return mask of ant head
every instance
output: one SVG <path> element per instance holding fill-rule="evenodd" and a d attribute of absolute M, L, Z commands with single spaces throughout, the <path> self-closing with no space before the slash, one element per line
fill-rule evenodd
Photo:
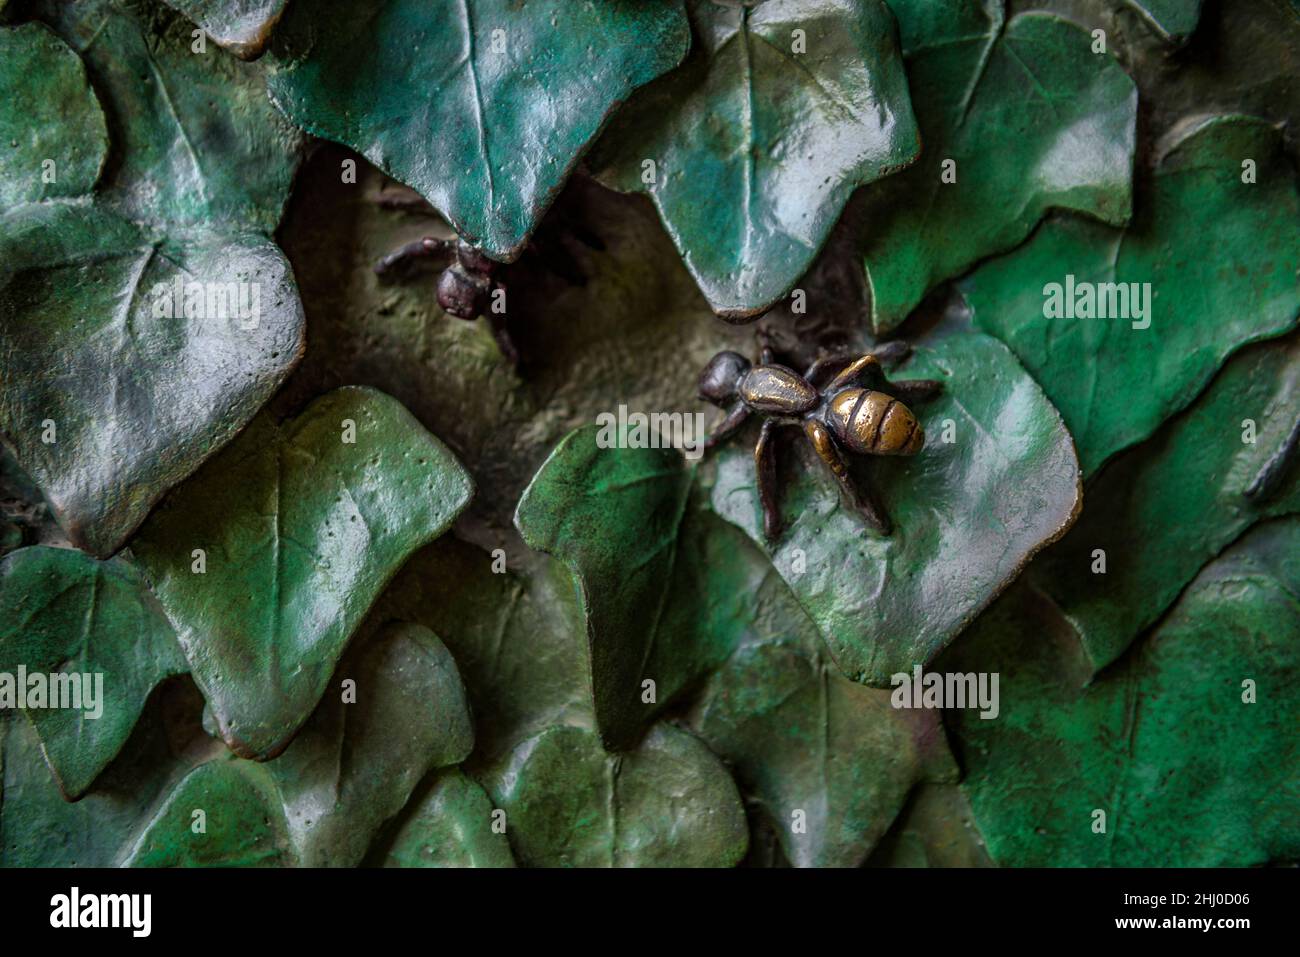
<path fill-rule="evenodd" d="M 714 355 L 699 377 L 698 390 L 700 398 L 718 405 L 725 403 L 736 395 L 740 380 L 751 368 L 751 364 L 746 358 L 735 352 L 724 351 Z"/>

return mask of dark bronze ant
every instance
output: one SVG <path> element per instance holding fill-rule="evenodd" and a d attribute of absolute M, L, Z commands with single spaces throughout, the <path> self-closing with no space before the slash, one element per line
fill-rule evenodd
<path fill-rule="evenodd" d="M 381 278 L 396 274 L 418 260 L 441 259 L 449 261 L 437 281 L 437 300 L 443 311 L 452 316 L 470 321 L 485 316 L 501 354 L 515 367 L 519 367 L 519 353 L 508 330 L 505 303 L 506 285 L 500 277 L 507 265 L 493 260 L 476 247 L 458 237 L 449 239 L 427 236 L 403 246 L 379 260 L 373 269 Z M 544 220 L 525 247 L 532 261 L 570 285 L 581 286 L 588 280 L 569 249 L 575 242 L 590 250 L 603 251 L 605 247 L 601 238 L 571 217 Z M 379 206 L 431 218 L 437 216 L 436 210 L 414 190 L 398 185 L 380 190 L 375 200 Z"/>
<path fill-rule="evenodd" d="M 498 302 L 504 302 L 505 286 L 494 274 L 498 264 L 474 247 L 460 239 L 423 238 L 403 246 L 379 260 L 374 268 L 377 275 L 387 276 L 415 259 L 450 257 L 450 262 L 439 277 L 437 285 L 437 301 L 446 314 L 472 322 L 481 315 L 488 318 L 493 336 L 506 359 L 514 365 L 518 365 L 518 353 L 506 327 L 504 308 L 495 308 Z"/>
<path fill-rule="evenodd" d="M 906 402 L 922 401 L 939 393 L 943 384 L 936 380 L 907 380 L 890 383 L 884 375 L 883 364 L 901 361 L 911 350 L 904 342 L 890 342 L 860 356 L 823 357 L 814 362 L 802 376 L 785 366 L 775 363 L 772 348 L 763 346 L 757 366 L 733 351 L 718 352 L 708 364 L 699 378 L 699 397 L 721 407 L 731 404 L 728 413 L 706 443 L 707 450 L 734 434 L 754 412 L 764 417 L 754 456 L 766 538 L 774 541 L 781 533 L 781 520 L 775 492 L 776 472 L 772 433 L 778 426 L 800 425 L 815 451 L 871 526 L 886 536 L 893 530 L 890 518 L 869 489 L 861 493 L 852 480 L 842 452 L 887 456 L 911 456 L 923 449 L 925 432 Z M 839 370 L 824 388 L 818 385 L 823 376 Z"/>

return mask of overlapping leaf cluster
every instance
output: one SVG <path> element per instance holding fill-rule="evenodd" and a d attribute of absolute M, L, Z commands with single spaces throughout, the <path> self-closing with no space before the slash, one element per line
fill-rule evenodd
<path fill-rule="evenodd" d="M 9 100 L 0 117 L 0 351 L 5 515 L 0 566 L 0 668 L 106 673 L 105 721 L 37 709 L 0 718 L 0 860 L 7 864 L 494 866 L 1252 864 L 1299 858 L 1295 599 L 1297 348 L 1300 196 L 1289 138 L 1300 116 L 1274 61 L 1300 63 L 1300 14 L 1286 0 L 1251 0 L 1240 10 L 1128 0 L 838 0 L 374 3 L 172 2 L 34 3 L 34 18 L 0 30 Z M 615 409 L 691 409 L 697 370 L 718 348 L 753 349 L 739 322 L 761 315 L 792 362 L 904 334 L 914 349 L 896 376 L 940 379 L 944 392 L 919 410 L 930 442 L 914 460 L 854 462 L 896 520 L 891 537 L 870 530 L 803 446 L 780 445 L 782 538 L 764 539 L 751 454 L 741 440 L 698 462 L 668 448 L 606 447 L 594 422 Z M 380 285 L 369 265 L 390 247 L 447 226 L 511 267 L 510 317 L 528 363 L 515 370 L 496 354 L 484 325 L 446 321 L 425 284 Z M 255 329 L 155 316 L 151 290 L 180 281 L 252 280 L 274 290 Z M 894 708 L 890 678 L 918 667 L 1001 675 L 1000 716 Z M 1049 315 L 1045 286 L 1069 283 L 1150 284 L 1147 318 Z M 392 214 L 372 202 L 388 175 L 419 191 L 434 211 Z M 276 237 L 302 141 L 289 124 L 322 139 Z M 571 248 L 574 268 L 556 272 L 541 246 Z"/>

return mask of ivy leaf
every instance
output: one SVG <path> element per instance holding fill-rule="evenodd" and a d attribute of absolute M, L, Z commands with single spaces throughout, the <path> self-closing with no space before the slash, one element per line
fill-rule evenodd
<path fill-rule="evenodd" d="M 36 11 L 80 54 L 108 116 L 115 162 L 96 199 L 128 218 L 167 231 L 182 229 L 273 232 L 279 223 L 300 158 L 303 138 L 267 101 L 263 69 L 240 62 L 219 50 L 193 51 L 192 27 L 183 17 L 151 0 L 79 0 L 75 3 L 40 0 Z"/>
<path fill-rule="evenodd" d="M 721 662 L 752 622 L 746 603 L 752 574 L 734 559 L 735 535 L 691 496 L 693 475 L 676 449 L 601 448 L 595 425 L 574 431 L 557 446 L 523 494 L 516 513 L 516 524 L 529 547 L 560 557 L 573 572 L 585 616 L 596 724 L 607 748 L 628 748 L 652 720 L 711 668 Z"/>
<path fill-rule="evenodd" d="M 957 772 L 936 711 L 894 709 L 887 691 L 870 689 L 845 679 L 817 653 L 815 630 L 811 642 L 794 638 L 749 645 L 739 650 L 707 684 L 696 706 L 694 724 L 703 739 L 731 765 L 744 791 L 756 795 L 758 807 L 768 816 L 788 860 L 798 867 L 858 867 L 888 828 L 917 781 L 956 781 Z"/>
<path fill-rule="evenodd" d="M 166 797 L 162 807 L 153 812 L 138 845 L 130 847 L 124 862 L 126 866 L 153 867 L 238 867 L 287 866 L 293 861 L 282 813 L 276 808 L 274 792 L 257 768 L 246 763 L 220 758 L 191 770 Z M 202 830 L 195 830 L 201 820 Z"/>
<path fill-rule="evenodd" d="M 6 90 L 7 103 L 0 111 L 0 212 L 18 204 L 88 194 L 99 178 L 109 147 L 104 116 L 79 57 L 44 25 L 30 23 L 0 30 L 0 87 Z"/>
<path fill-rule="evenodd" d="M 413 551 L 441 535 L 470 500 L 473 482 L 451 453 L 391 397 L 366 388 L 341 388 L 315 401 L 290 426 L 278 427 L 264 416 L 154 511 L 131 545 L 177 632 L 196 681 L 211 706 L 224 740 L 239 755 L 265 760 L 279 753 L 315 707 L 351 634 L 394 572 Z M 203 549 L 204 572 L 195 574 L 195 549 Z"/>
<path fill-rule="evenodd" d="M 1094 54 L 1090 35 L 1068 21 L 1048 14 L 1024 14 L 1004 23 L 1003 0 L 946 0 L 940 4 L 895 0 L 914 105 L 926 149 L 920 164 L 865 191 L 863 218 L 870 226 L 864 253 L 873 325 L 878 335 L 899 325 L 931 289 L 987 256 L 1014 248 L 1026 238 L 1050 208 L 1067 208 L 1118 226 L 1130 216 L 1137 99 L 1136 86 L 1112 56 Z"/>
<path fill-rule="evenodd" d="M 271 46 L 277 62 L 268 79 L 271 97 L 290 119 L 311 133 L 345 143 L 424 196 L 462 237 L 495 258 L 513 260 L 610 112 L 636 88 L 679 64 L 690 40 L 686 18 L 679 4 L 634 0 L 613 4 L 591 0 L 477 0 L 432 4 L 417 0 L 397 0 L 373 7 L 359 17 L 351 0 L 291 5 Z"/>
<path fill-rule="evenodd" d="M 419 626 L 398 623 L 386 628 L 340 668 L 340 674 L 355 681 L 355 702 L 346 702 L 342 695 L 328 697 L 284 753 L 271 762 L 259 763 L 222 756 L 191 771 L 160 803 L 123 855 L 129 866 L 238 865 L 356 866 L 363 859 L 373 834 L 403 806 L 422 777 L 431 770 L 459 763 L 472 749 L 473 735 L 465 693 L 451 655 L 434 634 Z M 208 833 L 195 834 L 191 827 L 193 808 L 205 809 Z"/>
<path fill-rule="evenodd" d="M 1110 455 L 1149 436 L 1169 416 L 1187 405 L 1202 389 L 1225 359 L 1243 344 L 1281 334 L 1294 327 L 1300 310 L 1300 249 L 1295 242 L 1295 224 L 1300 215 L 1295 172 L 1282 150 L 1279 130 L 1261 120 L 1240 116 L 1215 117 L 1178 132 L 1159 161 L 1147 201 L 1129 228 L 1122 231 L 1074 218 L 1053 219 L 1017 252 L 982 266 L 962 286 L 973 308 L 975 325 L 1006 341 L 1047 392 L 1076 439 L 1085 474 L 1092 474 Z M 1130 318 L 1054 317 L 1049 285 L 1058 284 L 1062 310 L 1069 295 L 1068 276 L 1075 282 L 1071 308 L 1099 283 L 1128 283 Z M 1132 300 L 1147 289 L 1145 317 L 1134 315 Z M 1217 236 L 1214 256 L 1205 255 L 1204 236 Z M 1249 159 L 1257 181 L 1243 183 Z M 1115 312 L 1124 305 L 1116 293 Z"/>
<path fill-rule="evenodd" d="M 605 752 L 596 733 L 576 727 L 553 727 L 515 749 L 502 773 L 486 785 L 500 807 L 505 808 L 514 852 L 524 866 L 609 867 L 730 867 L 743 859 L 749 841 L 745 818 L 736 787 L 724 767 L 698 738 L 671 725 L 657 724 L 636 749 L 616 756 Z"/>
<path fill-rule="evenodd" d="M 213 450 L 231 439 L 282 382 L 303 348 L 303 315 L 288 263 L 277 247 L 257 234 L 172 239 L 155 236 L 111 213 L 93 207 L 58 204 L 26 204 L 0 216 L 0 350 L 8 359 L 0 392 L 0 426 L 24 470 L 34 479 L 73 544 L 98 556 L 114 554 L 168 489 L 188 477 Z M 158 315 L 170 308 L 175 319 Z"/>
<path fill-rule="evenodd" d="M 685 66 L 644 90 L 617 117 L 589 164 L 603 182 L 619 190 L 648 192 L 685 263 L 714 311 L 729 319 L 759 315 L 787 294 L 815 259 L 853 190 L 898 170 L 916 159 L 920 146 L 891 15 L 881 0 L 849 4 L 825 0 L 777 0 L 750 7 L 695 0 L 689 4 L 697 42 Z M 653 180 L 647 184 L 647 159 L 654 163 Z"/>
<path fill-rule="evenodd" d="M 384 865 L 390 867 L 475 867 L 512 868 L 516 865 L 505 833 L 493 831 L 493 806 L 484 789 L 457 768 L 439 774 L 425 796 L 418 800 L 413 814 L 402 824 L 384 858 Z"/>
<path fill-rule="evenodd" d="M 287 0 L 164 0 L 172 7 L 182 13 L 221 46 L 242 59 L 251 60 L 261 55 L 270 39 L 271 34 L 283 13 Z"/>
<path fill-rule="evenodd" d="M 151 692 L 164 678 L 187 670 L 169 623 L 136 568 L 121 559 L 101 563 L 77 551 L 39 546 L 20 550 L 0 560 L 0 673 L 16 675 L 20 665 L 30 674 L 59 675 L 76 682 L 79 693 L 69 699 L 75 707 L 56 706 L 54 678 L 43 706 L 24 710 L 41 740 L 42 751 L 66 800 L 79 799 L 124 746 Z"/>
<path fill-rule="evenodd" d="M 860 483 L 866 474 L 895 523 L 893 534 L 885 538 L 872 531 L 857 511 L 843 500 L 837 484 L 801 438 L 778 447 L 778 479 L 785 530 L 774 546 L 765 541 L 753 467 L 752 438 L 730 442 L 720 452 L 712 508 L 758 543 L 814 622 L 840 670 L 851 679 L 878 687 L 889 685 L 890 676 L 927 663 L 1006 586 L 1037 551 L 1063 534 L 1075 519 L 1080 502 L 1078 465 L 1070 438 L 1053 407 L 1004 346 L 951 320 L 917 343 L 912 360 L 893 377 L 942 380 L 944 393 L 914 409 L 927 432 L 925 449 L 913 458 L 853 462 Z"/>
<path fill-rule="evenodd" d="M 1045 552 L 1031 567 L 1030 580 L 1054 601 L 1077 631 L 1090 662 L 1099 670 L 1119 658 L 1136 636 L 1158 619 L 1202 566 L 1258 519 L 1300 511 L 1300 487 L 1294 467 L 1277 472 L 1280 485 L 1272 495 L 1257 487 L 1262 478 L 1281 465 L 1284 448 L 1300 424 L 1300 339 L 1293 335 L 1286 342 L 1258 344 L 1234 356 L 1200 398 L 1147 442 L 1116 457 L 1089 486 L 1082 518 L 1060 543 Z M 1096 574 L 1097 548 L 1105 555 L 1105 574 Z"/>
<path fill-rule="evenodd" d="M 1261 524 L 1201 572 L 1152 635 L 1128 656 L 1095 679 L 1070 625 L 1030 589 L 1016 588 L 964 638 L 946 667 L 1000 673 L 1001 716 L 990 722 L 965 709 L 950 713 L 966 775 L 963 785 L 994 860 L 1007 866 L 1249 867 L 1300 855 L 1300 826 L 1293 811 L 1300 761 L 1296 752 L 1295 716 L 1300 706 L 1300 612 L 1294 598 L 1300 586 L 1300 520 L 1292 518 Z M 1098 810 L 1105 812 L 1105 833 L 1094 833 Z"/>

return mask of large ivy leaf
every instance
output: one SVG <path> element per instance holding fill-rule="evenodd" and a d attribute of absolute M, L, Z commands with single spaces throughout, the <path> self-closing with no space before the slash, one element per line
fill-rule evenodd
<path fill-rule="evenodd" d="M 1138 84 L 1143 116 L 1139 137 L 1154 143 L 1188 117 L 1235 113 L 1262 116 L 1280 124 L 1293 154 L 1300 135 L 1300 85 L 1291 66 L 1300 54 L 1300 4 L 1293 0 L 1235 0 L 1231 3 L 1172 0 L 1159 6 L 1187 24 L 1196 10 L 1200 22 L 1190 36 L 1164 37 L 1138 9 L 1140 3 L 1153 12 L 1158 5 L 1125 0 L 1010 0 L 1014 6 L 1049 9 L 1078 23 L 1089 31 L 1104 30 L 1107 49 L 1114 52 Z M 1172 16 L 1165 19 L 1171 29 L 1182 29 Z M 1171 55 L 1171 45 L 1183 47 Z"/>
<path fill-rule="evenodd" d="M 590 426 L 574 431 L 558 445 L 522 495 L 515 521 L 527 545 L 562 559 L 572 570 L 582 603 L 590 655 L 591 683 L 597 727 L 607 748 L 627 748 L 657 715 L 724 658 L 752 623 L 751 591 L 752 571 L 736 560 L 735 534 L 692 497 L 693 472 L 676 449 L 603 449 L 598 446 L 598 428 Z"/>
<path fill-rule="evenodd" d="M 432 4 L 417 0 L 370 2 L 360 15 L 351 0 L 291 5 L 271 45 L 277 61 L 268 81 L 272 99 L 291 119 L 309 132 L 351 145 L 385 171 L 419 191 L 463 237 L 498 259 L 513 260 L 611 110 L 634 89 L 679 64 L 686 51 L 690 34 L 681 4 L 642 0 L 623 0 L 616 4 L 590 0 L 477 0 Z"/>
<path fill-rule="evenodd" d="M 1061 542 L 1041 555 L 1028 573 L 1036 586 L 1051 596 L 1074 627 L 1093 666 L 1099 670 L 1119 658 L 1135 637 L 1157 620 L 1201 567 L 1256 520 L 1300 510 L 1300 485 L 1295 467 L 1279 472 L 1279 488 L 1249 494 L 1264 472 L 1277 462 L 1300 419 L 1300 339 L 1293 335 L 1284 343 L 1264 343 L 1235 355 L 1201 397 L 1146 443 L 1116 457 L 1089 486 L 1082 518 Z M 1099 548 L 1104 553 L 1105 573 L 1096 573 Z"/>
<path fill-rule="evenodd" d="M 1030 589 L 1016 588 L 955 649 L 952 669 L 997 671 L 1001 676 L 1001 716 L 984 722 L 968 710 L 951 713 L 966 773 L 964 786 L 992 857 L 1001 864 L 1023 866 L 1246 866 L 1295 859 L 1300 853 L 1300 822 L 1294 812 L 1300 777 L 1295 720 L 1300 707 L 1300 610 L 1294 598 L 1300 586 L 1300 521 L 1294 518 L 1262 524 L 1201 572 L 1156 631 L 1134 653 L 1089 683 L 1091 669 L 1070 626 Z"/>
<path fill-rule="evenodd" d="M 789 292 L 813 261 L 854 189 L 898 170 L 916 158 L 920 145 L 891 15 L 882 0 L 773 0 L 751 7 L 695 0 L 690 5 L 697 43 L 685 66 L 640 93 L 618 116 L 590 161 L 601 180 L 617 189 L 649 192 L 678 250 L 714 311 L 733 320 L 758 315 Z M 646 183 L 646 160 L 654 162 L 654 182 Z"/>
<path fill-rule="evenodd" d="M 487 786 L 507 815 L 508 831 L 517 857 L 526 866 L 604 867 L 728 867 L 743 859 L 749 840 L 745 817 L 736 788 L 725 768 L 696 737 L 671 725 L 657 724 L 635 750 L 616 755 L 607 754 L 595 733 L 576 727 L 554 727 L 525 742 L 511 756 L 502 774 Z"/>
<path fill-rule="evenodd" d="M 1159 423 L 1194 399 L 1226 357 L 1245 343 L 1274 336 L 1294 327 L 1300 310 L 1300 248 L 1295 241 L 1295 224 L 1300 215 L 1295 170 L 1282 151 L 1278 129 L 1254 117 L 1226 116 L 1206 120 L 1179 132 L 1162 156 L 1145 203 L 1128 229 L 1122 231 L 1072 217 L 1050 221 L 1021 250 L 979 268 L 963 285 L 977 326 L 998 336 L 1013 349 L 1060 410 L 1077 443 L 1085 474 L 1092 474 L 1111 454 L 1150 435 Z M 1047 284 L 1065 285 L 1072 275 L 1081 298 L 1086 283 L 1135 283 L 1148 289 L 1146 318 L 1050 318 Z M 1254 162 L 1257 182 L 1243 182 L 1246 160 Z M 1215 236 L 1214 255 L 1205 255 L 1205 236 Z"/>
<path fill-rule="evenodd" d="M 301 154 L 302 137 L 268 102 L 261 67 L 242 64 L 213 45 L 195 53 L 190 23 L 155 0 L 79 0 L 75 3 L 39 0 L 37 11 L 81 55 L 109 118 L 109 132 L 115 148 L 111 173 L 100 189 L 100 200 L 131 219 L 172 231 L 181 228 L 252 230 L 270 234 L 279 222 Z"/>
<path fill-rule="evenodd" d="M 5 89 L 6 106 L 0 109 L 0 211 L 21 203 L 88 194 L 99 178 L 109 148 L 104 116 L 79 57 L 43 25 L 31 23 L 0 30 L 0 88 Z"/>
<path fill-rule="evenodd" d="M 224 48 L 242 59 L 253 59 L 260 55 L 269 41 L 271 33 L 282 15 L 288 0 L 165 0 L 168 5 L 181 12 Z"/>
<path fill-rule="evenodd" d="M 264 764 L 224 756 L 202 765 L 184 777 L 143 824 L 139 834 L 123 852 L 123 861 L 130 866 L 260 865 L 353 866 L 361 862 L 377 830 L 402 808 L 422 777 L 433 769 L 456 764 L 467 756 L 474 744 L 469 709 L 454 660 L 436 636 L 420 626 L 394 623 L 369 642 L 340 669 L 340 680 L 354 680 L 355 702 L 345 701 L 346 690 L 327 698 L 282 756 Z M 196 834 L 192 826 L 194 809 L 204 810 L 208 831 Z"/>
<path fill-rule="evenodd" d="M 806 636 L 749 645 L 739 650 L 703 689 L 693 723 L 705 741 L 731 765 L 743 790 L 756 796 L 792 865 L 803 867 L 858 867 L 890 825 L 917 781 L 956 781 L 957 772 L 936 711 L 894 709 L 889 691 L 868 689 L 843 677 L 817 653 L 815 630 L 809 642 Z"/>
<path fill-rule="evenodd" d="M 72 708 L 56 700 L 51 677 L 49 700 L 25 712 L 41 740 L 42 751 L 65 798 L 80 798 L 125 744 L 153 688 L 166 677 L 187 670 L 171 627 L 137 570 L 122 559 L 100 562 L 75 550 L 35 547 L 18 550 L 0 562 L 0 673 L 15 675 L 21 665 L 29 675 L 66 675 L 79 684 L 79 699 Z"/>
<path fill-rule="evenodd" d="M 279 427 L 264 416 L 157 509 L 131 544 L 177 632 L 196 681 L 211 705 L 223 738 L 240 755 L 264 760 L 280 752 L 315 706 L 352 632 L 394 572 L 413 551 L 440 535 L 470 500 L 473 482 L 449 451 L 392 398 L 370 389 L 344 388 L 318 399 L 289 426 Z M 205 550 L 206 571 L 194 573 L 194 549 Z"/>
<path fill-rule="evenodd" d="M 1049 208 L 1067 208 L 1118 226 L 1129 220 L 1138 90 L 1113 57 L 1092 53 L 1090 36 L 1069 21 L 1047 14 L 1025 14 L 1004 23 L 1003 0 L 894 0 L 915 108 L 926 150 L 918 166 L 867 189 L 863 217 L 868 226 L 864 253 L 873 325 L 878 334 L 897 326 L 935 285 L 964 271 L 981 258 L 1013 248 L 1026 238 Z"/>
<path fill-rule="evenodd" d="M 804 441 L 778 448 L 778 477 L 785 530 L 774 546 L 764 538 L 750 439 L 731 442 L 720 452 L 712 502 L 718 514 L 737 525 L 764 549 L 819 630 L 838 666 L 848 677 L 877 687 L 888 685 L 892 675 L 929 662 L 1017 574 L 1030 557 L 1072 525 L 1080 503 L 1078 462 L 1059 415 L 1005 347 L 988 336 L 962 329 L 952 320 L 917 345 L 911 361 L 894 375 L 900 378 L 931 378 L 943 381 L 944 393 L 915 409 L 927 433 L 926 447 L 914 458 L 855 462 L 850 468 L 869 479 L 895 522 L 893 534 L 884 538 L 869 528 Z"/>
<path fill-rule="evenodd" d="M 390 867 L 469 867 L 514 868 L 515 862 L 504 831 L 493 831 L 493 805 L 484 790 L 457 768 L 437 775 L 433 785 L 418 803 L 413 813 L 399 829 L 385 855 L 384 864 Z"/>
<path fill-rule="evenodd" d="M 172 239 L 155 236 L 109 212 L 92 207 L 57 204 L 27 204 L 0 216 L 0 352 L 8 358 L 0 393 L 0 427 L 22 467 L 38 485 L 73 544 L 102 557 L 116 551 L 167 489 L 189 476 L 212 451 L 232 438 L 283 380 L 302 350 L 303 316 L 288 262 L 272 242 L 253 234 Z M 173 296 L 177 284 L 201 291 L 187 310 L 187 296 Z M 171 300 L 175 319 L 158 315 Z"/>

